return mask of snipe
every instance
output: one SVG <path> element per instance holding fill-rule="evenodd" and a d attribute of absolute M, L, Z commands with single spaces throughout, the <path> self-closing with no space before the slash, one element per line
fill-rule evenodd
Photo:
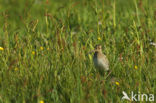
<path fill-rule="evenodd" d="M 101 74 L 105 73 L 104 72 L 109 70 L 109 62 L 107 58 L 102 52 L 102 46 L 100 45 L 96 45 L 94 52 L 95 52 L 93 58 L 94 64 L 96 68 L 100 73 Z"/>

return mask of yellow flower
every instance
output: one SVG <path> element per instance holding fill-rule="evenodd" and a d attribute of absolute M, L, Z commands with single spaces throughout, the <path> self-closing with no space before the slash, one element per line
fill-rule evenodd
<path fill-rule="evenodd" d="M 49 50 L 49 47 L 46 49 Z"/>
<path fill-rule="evenodd" d="M 99 38 L 98 36 L 98 40 L 101 40 L 100 36 Z"/>
<path fill-rule="evenodd" d="M 115 82 L 115 84 L 119 86 L 120 85 L 119 82 Z"/>
<path fill-rule="evenodd" d="M 32 54 L 35 55 L 35 51 L 32 51 Z"/>
<path fill-rule="evenodd" d="M 18 69 L 16 66 L 14 70 L 17 71 Z"/>
<path fill-rule="evenodd" d="M 41 46 L 40 49 L 41 50 L 45 49 Z"/>
<path fill-rule="evenodd" d="M 135 65 L 134 69 L 135 68 L 137 71 L 138 67 Z"/>
<path fill-rule="evenodd" d="M 38 103 L 44 103 L 44 101 L 42 100 Z"/>
<path fill-rule="evenodd" d="M 5 49 L 2 47 L 0 47 L 0 50 L 3 51 Z"/>

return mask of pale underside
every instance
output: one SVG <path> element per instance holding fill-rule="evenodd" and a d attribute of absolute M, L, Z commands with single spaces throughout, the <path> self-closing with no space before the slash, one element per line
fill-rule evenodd
<path fill-rule="evenodd" d="M 109 62 L 105 55 L 101 54 L 103 55 L 100 55 L 100 58 L 98 54 L 95 54 L 93 60 L 94 60 L 94 64 L 97 69 L 101 72 L 104 71 L 108 71 L 109 69 Z"/>

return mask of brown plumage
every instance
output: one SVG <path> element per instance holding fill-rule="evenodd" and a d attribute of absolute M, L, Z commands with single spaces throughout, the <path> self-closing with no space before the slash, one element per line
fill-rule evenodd
<path fill-rule="evenodd" d="M 101 75 L 101 73 L 104 74 L 102 73 L 109 70 L 109 62 L 106 56 L 102 53 L 102 49 L 101 45 L 98 45 L 96 46 L 94 51 L 95 51 L 93 58 L 94 64 L 96 68 L 100 73 Z"/>

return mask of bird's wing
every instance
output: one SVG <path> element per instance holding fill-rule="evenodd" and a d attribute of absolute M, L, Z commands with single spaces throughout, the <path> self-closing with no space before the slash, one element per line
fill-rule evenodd
<path fill-rule="evenodd" d="M 100 66 L 107 71 L 108 69 L 109 71 L 109 65 L 107 61 L 103 58 L 101 58 L 97 61 L 99 62 L 99 66 Z"/>
<path fill-rule="evenodd" d="M 106 62 L 109 66 L 109 62 L 106 56 L 104 54 L 102 55 L 104 62 Z"/>
<path fill-rule="evenodd" d="M 103 61 L 104 63 L 105 61 L 105 65 L 108 69 L 109 67 L 109 61 L 105 55 L 103 53 L 103 59 L 102 57 Z"/>

